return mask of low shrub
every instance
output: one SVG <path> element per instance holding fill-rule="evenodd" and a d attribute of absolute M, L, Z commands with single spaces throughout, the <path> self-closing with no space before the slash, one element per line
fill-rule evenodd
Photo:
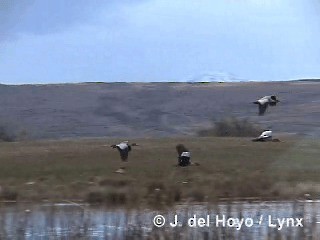
<path fill-rule="evenodd" d="M 207 129 L 203 129 L 198 132 L 198 135 L 203 137 L 208 136 L 229 137 L 252 137 L 256 136 L 263 130 L 256 125 L 252 123 L 247 119 L 239 119 L 232 117 L 230 118 L 225 118 L 219 121 L 215 122 L 214 122 L 212 127 Z"/>

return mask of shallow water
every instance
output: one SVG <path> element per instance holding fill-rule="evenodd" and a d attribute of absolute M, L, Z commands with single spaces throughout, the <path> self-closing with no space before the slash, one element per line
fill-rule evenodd
<path fill-rule="evenodd" d="M 86 205 L 68 204 L 50 204 L 34 205 L 22 204 L 0 205 L 0 239 L 129 239 L 155 238 L 161 236 L 167 239 L 276 239 L 280 237 L 284 239 L 303 239 L 320 235 L 320 230 L 320 207 L 320 202 L 305 201 L 303 202 L 241 202 L 223 203 L 208 206 L 200 205 L 183 205 L 177 206 L 170 210 L 156 211 L 145 209 L 137 210 L 115 209 L 103 207 L 91 207 Z M 154 227 L 153 220 L 157 214 L 161 214 L 167 219 L 163 227 Z M 288 226 L 284 225 L 282 229 L 278 230 L 277 218 L 292 218 L 292 222 Z M 195 222 L 190 219 L 194 217 L 209 219 L 205 226 L 190 226 Z M 247 220 L 247 227 L 244 222 L 240 227 L 235 223 L 235 218 Z M 171 227 L 170 222 L 174 222 L 176 214 L 181 226 Z M 296 218 L 302 219 L 303 227 L 297 226 Z M 223 226 L 223 219 L 232 219 Z"/>

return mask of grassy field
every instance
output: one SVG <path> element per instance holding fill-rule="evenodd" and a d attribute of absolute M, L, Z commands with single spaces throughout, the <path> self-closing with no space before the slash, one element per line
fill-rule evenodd
<path fill-rule="evenodd" d="M 112 143 L 117 143 L 118 139 L 93 139 L 4 143 L 0 142 L 0 200 L 35 201 L 47 200 L 52 201 L 87 201 L 91 203 L 117 205 L 135 206 L 144 204 L 156 207 L 188 202 L 213 202 L 223 198 L 243 198 L 282 199 L 301 198 L 306 193 L 310 193 L 315 198 L 320 191 L 320 140 L 296 140 L 285 137 L 282 142 L 258 143 L 251 142 L 249 138 L 195 137 L 191 138 L 136 139 L 132 140 L 140 145 L 133 149 L 126 165 L 128 171 L 124 174 L 117 174 L 113 172 L 123 165 L 117 151 L 109 147 Z M 201 165 L 182 168 L 173 166 L 177 163 L 177 155 L 174 148 L 177 143 L 184 143 L 192 151 L 192 161 L 197 162 Z"/>

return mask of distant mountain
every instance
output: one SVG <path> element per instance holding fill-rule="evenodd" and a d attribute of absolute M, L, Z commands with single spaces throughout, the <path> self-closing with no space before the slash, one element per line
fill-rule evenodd
<path fill-rule="evenodd" d="M 187 82 L 236 82 L 249 81 L 238 77 L 231 73 L 219 71 L 215 71 L 217 72 L 211 72 L 203 73 L 194 77 L 190 80 Z"/>
<path fill-rule="evenodd" d="M 311 82 L 320 82 L 320 79 L 300 79 L 298 80 L 295 81 Z"/>

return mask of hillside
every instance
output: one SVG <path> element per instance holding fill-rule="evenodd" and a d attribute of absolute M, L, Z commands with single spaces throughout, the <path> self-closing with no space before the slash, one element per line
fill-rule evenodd
<path fill-rule="evenodd" d="M 162 137 L 182 135 L 193 135 L 200 129 L 210 126 L 212 119 L 220 119 L 224 117 L 233 116 L 241 118 L 247 118 L 251 121 L 260 124 L 262 128 L 272 128 L 275 132 L 294 133 L 311 136 L 320 136 L 320 82 L 293 81 L 291 82 L 274 82 L 258 83 L 254 82 L 232 83 L 96 83 L 43 85 L 24 85 L 16 86 L 0 85 L 0 119 L 2 124 L 6 124 L 14 130 L 25 130 L 30 138 L 96 137 Z M 262 96 L 276 94 L 281 101 L 280 105 L 268 109 L 265 116 L 257 116 L 257 106 L 251 102 Z"/>

